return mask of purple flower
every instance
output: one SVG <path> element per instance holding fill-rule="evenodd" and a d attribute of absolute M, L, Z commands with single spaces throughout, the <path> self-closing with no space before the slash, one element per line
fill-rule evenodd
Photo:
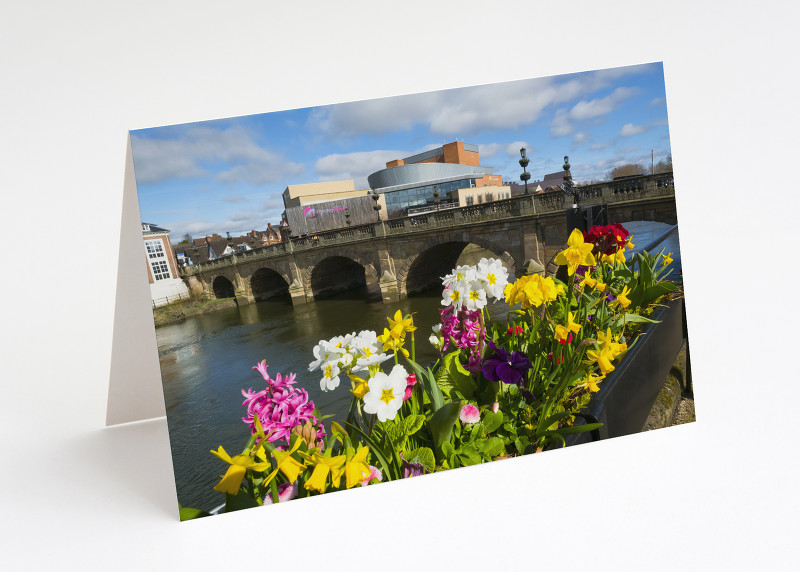
<path fill-rule="evenodd" d="M 414 463 L 406 461 L 403 457 L 401 452 L 400 456 L 402 464 L 403 478 L 407 478 L 411 477 L 420 476 L 426 473 L 423 464 L 419 463 Z"/>
<path fill-rule="evenodd" d="M 510 354 L 505 350 L 494 345 L 491 341 L 487 340 L 487 345 L 492 349 L 494 353 L 488 356 L 483 362 L 482 371 L 484 375 L 489 381 L 496 382 L 500 381 L 509 384 L 523 385 L 525 376 L 532 365 L 529 359 L 522 353 L 515 351 Z"/>

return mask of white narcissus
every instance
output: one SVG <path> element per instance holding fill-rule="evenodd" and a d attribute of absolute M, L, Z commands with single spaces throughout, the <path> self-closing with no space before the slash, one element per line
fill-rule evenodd
<path fill-rule="evenodd" d="M 364 397 L 364 412 L 372 414 L 376 414 L 379 421 L 383 422 L 396 416 L 397 412 L 402 404 L 407 384 L 408 373 L 403 366 L 398 364 L 391 371 L 388 375 L 382 372 L 377 372 L 369 381 L 369 391 Z"/>

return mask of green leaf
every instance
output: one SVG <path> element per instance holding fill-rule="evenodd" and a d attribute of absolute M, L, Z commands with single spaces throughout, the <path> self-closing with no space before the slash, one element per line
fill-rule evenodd
<path fill-rule="evenodd" d="M 483 414 L 483 418 L 481 421 L 488 433 L 495 431 L 501 425 L 503 421 L 503 413 L 499 411 L 495 413 L 491 411 L 488 411 Z"/>
<path fill-rule="evenodd" d="M 433 451 L 427 447 L 420 447 L 404 454 L 404 458 L 409 462 L 422 464 L 426 471 L 430 473 L 434 472 L 436 467 L 435 462 L 435 457 Z"/>
<path fill-rule="evenodd" d="M 443 443 L 449 442 L 456 421 L 460 411 L 460 401 L 446 403 L 434 413 L 431 418 L 429 424 L 434 441 L 434 445 L 438 450 L 442 450 Z"/>
<path fill-rule="evenodd" d="M 423 425 L 425 420 L 425 416 L 420 414 L 412 415 L 408 417 L 403 420 L 403 428 L 405 435 L 409 436 L 412 435 L 421 429 Z"/>
<path fill-rule="evenodd" d="M 179 516 L 181 521 L 183 521 L 210 516 L 210 513 L 203 511 L 199 509 L 184 507 L 179 504 Z"/>
<path fill-rule="evenodd" d="M 260 506 L 256 499 L 255 499 L 248 494 L 244 488 L 241 488 L 236 495 L 226 494 L 225 512 L 231 512 Z"/>
<path fill-rule="evenodd" d="M 455 453 L 463 466 L 475 465 L 481 463 L 482 459 L 477 449 L 472 445 L 467 445 Z"/>
<path fill-rule="evenodd" d="M 475 444 L 480 452 L 490 457 L 496 457 L 502 452 L 503 446 L 503 440 L 498 437 L 491 437 L 487 439 L 476 440 Z"/>
<path fill-rule="evenodd" d="M 408 363 L 414 371 L 417 379 L 422 385 L 431 402 L 431 405 L 434 412 L 441 408 L 444 403 L 444 398 L 440 389 L 430 368 L 425 370 L 413 360 L 407 359 Z"/>

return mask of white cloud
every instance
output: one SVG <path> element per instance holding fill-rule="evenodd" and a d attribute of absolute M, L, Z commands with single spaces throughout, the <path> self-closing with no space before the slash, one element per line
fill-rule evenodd
<path fill-rule="evenodd" d="M 520 149 L 524 147 L 527 149 L 528 153 L 532 153 L 533 149 L 524 141 L 516 141 L 509 143 L 491 143 L 479 144 L 479 151 L 482 164 L 484 159 L 489 159 L 496 156 L 501 153 L 510 157 L 518 157 Z"/>
<path fill-rule="evenodd" d="M 181 132 L 178 136 L 168 139 L 149 139 L 132 135 L 132 142 L 137 184 L 149 184 L 171 179 L 183 179 L 201 177 L 217 173 L 215 177 L 219 182 L 230 183 L 244 181 L 254 184 L 261 184 L 280 181 L 288 177 L 296 176 L 304 171 L 303 165 L 286 160 L 280 155 L 257 144 L 248 130 L 237 126 L 222 129 L 203 126 L 196 126 Z"/>
<path fill-rule="evenodd" d="M 385 168 L 388 161 L 409 156 L 413 154 L 405 151 L 391 150 L 376 150 L 374 151 L 357 152 L 342 154 L 337 153 L 327 155 L 320 158 L 315 163 L 314 170 L 323 181 L 346 180 L 354 180 L 357 188 L 366 188 L 366 177 L 376 171 Z"/>
<path fill-rule="evenodd" d="M 625 100 L 634 96 L 639 92 L 638 88 L 619 87 L 606 97 L 597 99 L 580 101 L 569 110 L 561 109 L 557 111 L 551 124 L 551 136 L 556 138 L 571 134 L 575 129 L 573 122 L 599 118 L 612 112 Z"/>
<path fill-rule="evenodd" d="M 570 119 L 578 121 L 597 117 L 605 115 L 615 110 L 621 102 L 637 94 L 639 90 L 637 88 L 619 87 L 606 97 L 589 101 L 582 101 L 577 103 L 569 112 Z"/>
<path fill-rule="evenodd" d="M 589 140 L 590 136 L 590 134 L 586 132 L 579 132 L 574 134 L 573 139 L 573 143 L 576 144 L 581 144 Z"/>
<path fill-rule="evenodd" d="M 644 126 L 639 125 L 639 126 L 629 123 L 623 126 L 619 133 L 620 137 L 628 137 L 640 134 L 646 131 L 648 129 Z"/>
<path fill-rule="evenodd" d="M 561 78 L 542 78 L 501 83 L 341 104 L 319 108 L 310 117 L 307 125 L 330 137 L 350 137 L 366 133 L 373 134 L 391 131 L 407 131 L 419 125 L 426 126 L 431 134 L 450 136 L 466 136 L 484 129 L 505 129 L 533 123 L 542 116 L 543 111 L 550 106 L 564 104 L 610 86 L 612 82 L 626 75 L 651 71 L 655 67 L 646 65 L 575 74 Z M 619 88 L 609 96 L 610 101 L 594 100 L 577 109 L 576 114 L 600 113 L 603 107 L 629 96 L 628 91 L 634 88 Z"/>

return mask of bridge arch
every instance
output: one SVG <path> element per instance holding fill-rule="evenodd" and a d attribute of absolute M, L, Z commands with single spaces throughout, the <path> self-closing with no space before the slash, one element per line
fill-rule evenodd
<path fill-rule="evenodd" d="M 233 283 L 227 277 L 220 275 L 215 277 L 212 283 L 212 288 L 215 298 L 219 299 L 222 298 L 230 298 L 235 297 L 235 289 Z"/>
<path fill-rule="evenodd" d="M 305 283 L 309 285 L 310 291 L 315 300 L 322 299 L 344 292 L 366 288 L 367 298 L 371 300 L 379 300 L 381 296 L 377 271 L 374 265 L 358 256 L 340 253 L 331 253 L 331 255 L 319 257 L 312 265 L 306 269 Z"/>
<path fill-rule="evenodd" d="M 441 278 L 452 271 L 457 264 L 476 264 L 481 257 L 500 259 L 512 278 L 516 274 L 516 261 L 506 250 L 490 240 L 480 237 L 458 236 L 448 238 L 430 239 L 420 248 L 418 253 L 408 257 L 398 273 L 398 286 L 403 297 L 424 292 L 441 284 Z"/>
<path fill-rule="evenodd" d="M 275 269 L 268 267 L 260 267 L 253 272 L 250 278 L 250 288 L 255 301 L 260 301 L 280 297 L 289 297 L 289 284 L 284 276 Z"/>

